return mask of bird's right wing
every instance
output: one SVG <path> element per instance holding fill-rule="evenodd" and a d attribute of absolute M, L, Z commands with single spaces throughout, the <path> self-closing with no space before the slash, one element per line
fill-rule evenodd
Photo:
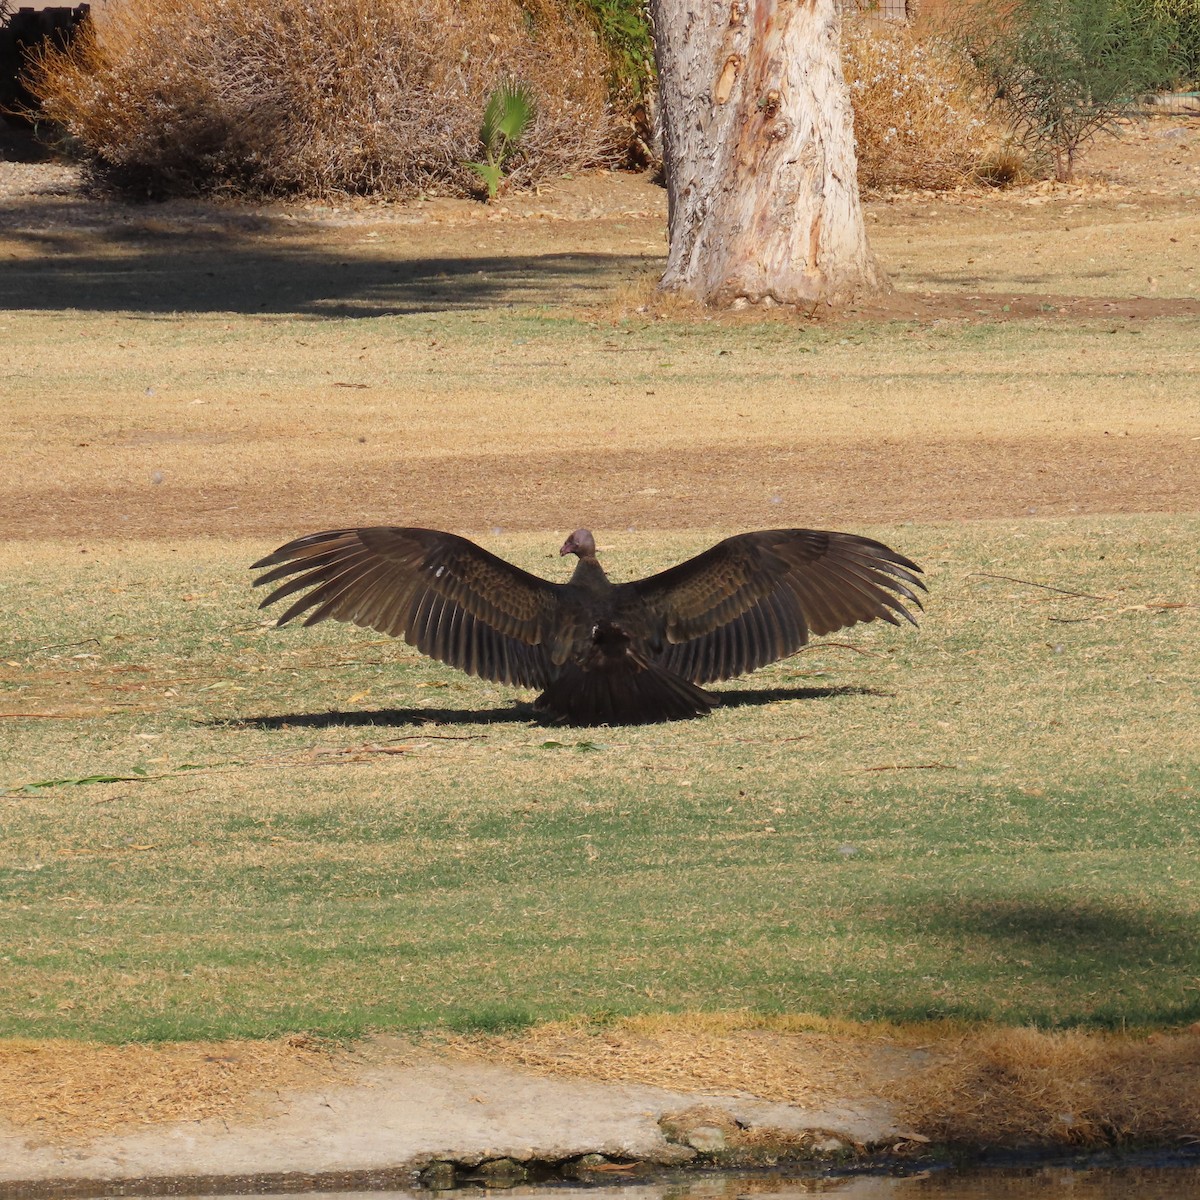
<path fill-rule="evenodd" d="M 288 580 L 266 597 L 261 607 L 310 588 L 280 616 L 279 626 L 305 613 L 305 626 L 332 618 L 402 638 L 428 656 L 482 678 L 519 686 L 546 687 L 549 656 L 543 643 L 550 635 L 561 586 L 524 571 L 458 535 L 419 528 L 375 527 L 321 532 L 294 540 L 253 564 L 253 569 L 272 568 L 254 582 L 258 586 Z"/>
<path fill-rule="evenodd" d="M 652 577 L 618 586 L 617 613 L 626 626 L 660 649 L 662 665 L 699 684 L 713 682 L 744 674 L 796 652 L 812 634 L 822 635 L 856 623 L 881 619 L 897 625 L 900 617 L 916 624 L 903 601 L 922 607 L 914 588 L 924 589 L 918 565 L 881 543 L 851 534 L 801 529 L 781 529 L 743 534 L 728 538 L 688 561 Z"/>

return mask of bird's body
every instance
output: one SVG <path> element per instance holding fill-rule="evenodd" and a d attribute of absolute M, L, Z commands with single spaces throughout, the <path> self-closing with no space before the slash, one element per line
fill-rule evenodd
<path fill-rule="evenodd" d="M 401 637 L 427 655 L 488 680 L 542 689 L 534 706 L 554 720 L 581 725 L 644 723 L 704 715 L 720 701 L 700 685 L 741 675 L 796 652 L 810 637 L 878 618 L 898 625 L 898 616 L 914 622 L 902 599 L 919 606 L 920 567 L 882 544 L 856 535 L 799 529 L 761 531 L 728 538 L 696 557 L 656 575 L 628 583 L 612 584 L 596 557 L 593 536 L 582 528 L 569 537 L 559 553 L 579 556 L 574 573 L 567 583 L 554 583 L 519 569 L 458 535 L 417 528 L 377 527 L 324 532 L 296 539 L 253 565 L 268 569 L 255 586 L 285 580 L 262 604 L 305 591 L 278 619 L 281 625 L 304 613 L 306 626 L 331 617 Z"/>

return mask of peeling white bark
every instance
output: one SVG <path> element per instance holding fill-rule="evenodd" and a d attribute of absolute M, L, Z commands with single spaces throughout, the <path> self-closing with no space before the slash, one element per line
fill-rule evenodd
<path fill-rule="evenodd" d="M 748 302 L 805 306 L 842 305 L 888 286 L 868 247 L 858 192 L 851 109 L 839 55 L 840 20 L 834 0 L 651 0 L 664 122 L 664 151 L 669 207 L 669 257 L 661 285 L 719 307 Z"/>

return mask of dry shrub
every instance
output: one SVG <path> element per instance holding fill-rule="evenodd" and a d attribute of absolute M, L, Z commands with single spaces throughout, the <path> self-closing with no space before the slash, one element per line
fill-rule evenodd
<path fill-rule="evenodd" d="M 528 83 L 537 101 L 537 115 L 509 166 L 521 184 L 596 161 L 605 154 L 610 131 L 605 92 L 606 59 L 591 29 L 561 0 L 211 0 L 116 0 L 105 7 L 95 29 L 67 51 L 46 53 L 33 81 L 46 110 L 82 147 L 98 175 L 129 191 L 158 196 L 221 191 L 248 195 L 368 193 L 402 196 L 428 191 L 476 192 L 480 181 L 461 164 L 481 156 L 478 132 L 488 94 L 505 77 Z"/>
<path fill-rule="evenodd" d="M 1194 1139 L 1200 1129 L 1200 1037 L 1196 1033 L 1156 1034 L 1141 1039 L 1073 1031 L 1056 1033 L 1027 1029 L 1010 1029 L 971 1034 L 923 1078 L 905 1080 L 902 1099 L 910 1119 L 935 1140 L 997 1145 L 1062 1144 L 1093 1146 L 1142 1141 L 1166 1142 Z"/>
<path fill-rule="evenodd" d="M 847 14 L 843 24 L 842 51 L 844 69 L 852 100 L 860 186 L 867 189 L 907 188 L 946 189 L 973 179 L 994 138 L 958 81 L 956 67 L 936 41 L 928 41 L 906 24 Z"/>

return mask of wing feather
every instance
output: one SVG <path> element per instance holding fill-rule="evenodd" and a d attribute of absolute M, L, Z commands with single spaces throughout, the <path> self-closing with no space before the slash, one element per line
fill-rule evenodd
<path fill-rule="evenodd" d="M 889 593 L 858 573 L 861 569 L 830 561 L 823 564 L 826 577 L 820 581 L 806 580 L 808 594 L 812 599 L 813 614 L 808 623 L 811 633 L 822 635 L 855 623 L 860 619 L 855 614 L 865 608 L 874 608 L 874 616 L 895 623 L 895 619 L 890 611 L 893 601 Z M 828 592 L 823 586 L 826 582 L 837 590 Z M 817 614 L 818 605 L 823 615 L 820 619 Z"/>
<path fill-rule="evenodd" d="M 482 635 L 483 631 L 479 622 L 473 622 L 471 631 L 471 635 L 464 648 L 466 668 L 468 673 L 479 674 L 487 670 L 486 664 L 482 661 L 485 639 Z"/>
<path fill-rule="evenodd" d="M 464 612 L 460 605 L 451 605 L 448 612 L 444 617 L 443 623 L 439 627 L 439 635 L 440 639 L 437 656 L 440 661 L 446 661 L 454 652 L 454 648 L 460 638 Z"/>
<path fill-rule="evenodd" d="M 425 654 L 471 673 L 499 682 L 544 687 L 548 682 L 549 657 L 542 643 L 551 635 L 561 587 L 524 571 L 457 535 L 419 528 L 375 527 L 326 531 L 294 540 L 254 564 L 254 569 L 267 569 L 254 585 L 278 584 L 261 606 L 301 593 L 278 619 L 280 626 L 304 614 L 306 626 L 328 619 L 348 622 L 404 639 Z"/>
<path fill-rule="evenodd" d="M 787 529 L 744 534 L 726 539 L 692 559 L 655 576 L 618 587 L 616 606 L 621 618 L 661 651 L 661 664 L 700 685 L 740 675 L 796 652 L 812 634 L 824 635 L 855 624 L 880 619 L 897 625 L 901 618 L 917 624 L 906 603 L 921 609 L 918 590 L 925 591 L 917 564 L 879 542 L 854 535 L 817 530 Z"/>

